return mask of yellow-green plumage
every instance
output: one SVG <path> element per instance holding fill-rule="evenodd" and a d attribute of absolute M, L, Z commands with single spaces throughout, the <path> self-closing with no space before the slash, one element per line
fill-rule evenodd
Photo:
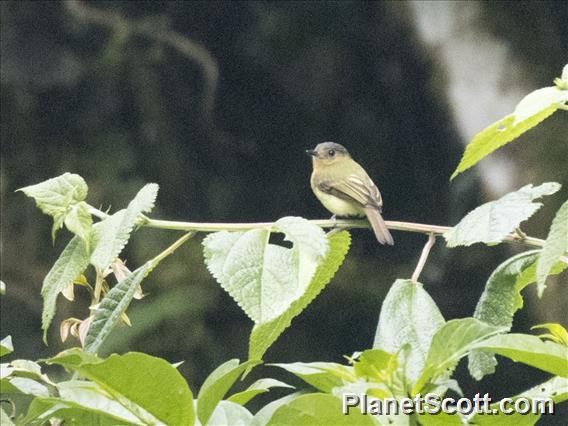
<path fill-rule="evenodd" d="M 382 200 L 379 190 L 363 168 L 352 159 L 344 147 L 335 143 L 327 142 L 318 145 L 315 149 L 307 152 L 313 156 L 313 172 L 311 178 L 311 187 L 316 196 L 329 211 L 338 216 L 349 217 L 358 217 L 367 216 L 379 243 L 392 245 L 394 242 L 381 216 Z"/>

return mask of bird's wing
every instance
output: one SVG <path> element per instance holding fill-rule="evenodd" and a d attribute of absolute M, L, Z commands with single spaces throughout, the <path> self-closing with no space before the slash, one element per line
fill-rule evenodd
<path fill-rule="evenodd" d="M 324 180 L 318 183 L 318 189 L 325 193 L 329 194 L 348 201 L 354 201 L 364 206 L 371 206 L 380 210 L 382 205 L 382 199 L 378 189 L 371 179 L 367 177 L 363 179 L 355 175 L 350 175 L 345 178 L 337 180 Z"/>

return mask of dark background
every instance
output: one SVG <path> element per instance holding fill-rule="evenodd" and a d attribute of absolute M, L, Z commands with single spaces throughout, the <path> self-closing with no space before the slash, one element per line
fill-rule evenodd
<path fill-rule="evenodd" d="M 309 189 L 310 162 L 303 151 L 327 139 L 343 143 L 364 166 L 383 192 L 386 219 L 452 225 L 475 205 L 501 195 L 491 191 L 491 178 L 474 169 L 449 182 L 465 143 L 448 96 L 451 58 L 443 60 L 434 45 L 423 42 L 411 2 L 103 2 L 76 3 L 2 1 L 1 6 L 2 278 L 7 284 L 7 295 L 1 298 L 2 336 L 12 334 L 17 357 L 35 359 L 50 356 L 75 342 L 60 343 L 57 328 L 62 318 L 87 316 L 87 296 L 79 290 L 76 304 L 60 298 L 47 348 L 41 341 L 41 282 L 69 238 L 64 230 L 51 245 L 51 222 L 17 189 L 69 171 L 82 175 L 89 185 L 89 204 L 115 210 L 124 207 L 144 183 L 157 182 L 161 189 L 152 217 L 176 220 L 233 222 L 268 221 L 292 214 L 315 219 L 329 216 Z M 174 361 L 186 360 L 180 369 L 195 392 L 214 367 L 231 358 L 246 358 L 251 322 L 206 271 L 198 237 L 167 259 L 144 283 L 146 299 L 132 302 L 129 312 L 134 327 L 115 330 L 104 351 L 142 351 Z M 426 236 L 394 231 L 395 247 L 379 247 L 369 231 L 354 230 L 352 248 L 346 261 L 328 287 L 266 353 L 266 362 L 342 361 L 342 356 L 371 346 L 383 297 L 396 278 L 410 278 Z M 505 112 L 509 113 L 524 94 L 552 83 L 566 61 L 568 9 L 562 2 L 476 2 L 477 18 L 466 22 L 472 55 L 484 49 L 476 34 L 506 44 L 511 77 L 500 82 L 503 88 L 516 87 L 520 94 Z M 446 249 L 440 239 L 431 256 L 421 279 L 447 319 L 471 315 L 491 271 L 522 246 L 507 246 Z M 559 112 L 494 157 L 507 159 L 501 168 L 516 189 L 527 183 L 568 182 L 567 114 Z M 465 395 L 489 391 L 494 398 L 512 395 L 544 380 L 543 373 L 501 359 L 497 373 L 478 383 L 469 377 L 463 365 L 457 370 Z M 515 316 L 514 330 L 527 333 L 533 323 L 566 322 L 566 278 L 565 274 L 551 281 L 543 299 L 538 299 L 533 288 L 525 290 L 525 308 Z M 176 232 L 144 229 L 136 233 L 123 255 L 132 269 L 167 246 L 177 236 Z M 568 193 L 566 188 L 545 200 L 545 206 L 524 228 L 530 234 L 544 239 L 552 217 Z M 439 5 L 459 22 L 461 6 Z M 495 115 L 479 123 L 478 130 L 502 117 Z M 472 108 L 468 113 L 475 118 L 481 111 Z M 488 78 L 482 68 L 475 78 Z"/>

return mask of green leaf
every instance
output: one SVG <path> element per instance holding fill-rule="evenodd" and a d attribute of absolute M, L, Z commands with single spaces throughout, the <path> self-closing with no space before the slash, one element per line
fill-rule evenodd
<path fill-rule="evenodd" d="M 410 349 L 405 361 L 406 365 L 406 376 L 413 381 L 417 379 L 424 366 L 433 336 L 444 324 L 444 319 L 434 301 L 423 288 L 422 284 L 406 280 L 398 279 L 392 286 L 383 302 L 376 333 L 373 348 L 380 349 L 388 353 L 397 353 L 404 345 L 409 345 Z"/>
<path fill-rule="evenodd" d="M 481 349 L 507 357 L 514 361 L 523 363 L 540 369 L 549 373 L 563 377 L 568 377 L 568 347 L 549 341 L 544 342 L 539 337 L 530 335 L 520 334 L 507 334 L 495 336 L 489 339 L 479 342 L 473 346 L 477 349 Z"/>
<path fill-rule="evenodd" d="M 134 271 L 126 278 L 112 288 L 102 301 L 97 309 L 92 323 L 87 333 L 85 340 L 85 351 L 95 353 L 113 329 L 123 313 L 125 312 L 141 282 L 150 271 L 155 266 L 153 261 L 149 261 Z"/>
<path fill-rule="evenodd" d="M 295 398 L 276 409 L 274 413 L 268 422 L 266 426 L 289 425 L 293 425 L 297 426 L 304 425 L 375 425 L 373 418 L 360 413 L 359 409 L 351 409 L 349 415 L 342 414 L 342 401 L 338 398 L 332 395 L 317 393 L 312 393 Z"/>
<path fill-rule="evenodd" d="M 478 133 L 467 146 L 463 156 L 457 168 L 452 175 L 450 180 L 454 179 L 457 175 L 473 166 L 483 158 L 502 146 L 510 142 L 548 117 L 568 101 L 568 92 L 555 86 L 536 90 L 525 97 L 517 106 L 514 112 Z"/>
<path fill-rule="evenodd" d="M 302 392 L 297 392 L 278 399 L 269 403 L 259 410 L 255 415 L 252 422 L 251 421 L 251 426 L 265 426 L 276 410 L 280 407 L 287 404 L 294 399 L 302 395 Z"/>
<path fill-rule="evenodd" d="M 50 398 L 50 401 L 68 407 L 62 411 L 54 412 L 52 416 L 69 420 L 74 419 L 78 412 L 97 418 L 97 422 L 114 422 L 114 424 L 140 424 L 140 419 L 95 383 L 83 380 L 74 380 L 58 383 L 57 388 L 59 394 L 59 398 Z"/>
<path fill-rule="evenodd" d="M 397 354 L 390 354 L 381 350 L 375 349 L 370 349 L 362 352 L 357 361 L 353 365 L 355 373 L 358 378 L 362 378 L 368 381 L 377 382 L 389 382 L 391 377 L 398 368 Z"/>
<path fill-rule="evenodd" d="M 4 426 L 14 426 L 14 424 L 10 418 L 6 413 L 3 408 L 0 407 L 0 424 Z"/>
<path fill-rule="evenodd" d="M 523 306 L 523 300 L 520 292 L 528 285 L 536 281 L 536 264 L 541 250 L 534 250 L 522 253 L 511 258 L 500 265 L 492 274 L 488 280 L 484 291 L 475 309 L 474 317 L 491 325 L 505 327 L 508 332 L 511 328 L 515 312 Z M 497 362 L 493 355 L 485 352 L 473 351 L 469 355 L 468 366 L 470 373 L 475 379 L 480 380 L 486 375 L 494 373 Z M 563 271 L 568 266 L 562 262 L 558 262 L 551 270 L 551 274 L 557 274 Z"/>
<path fill-rule="evenodd" d="M 244 426 L 250 425 L 253 420 L 253 415 L 245 408 L 241 405 L 230 401 L 220 401 L 216 407 L 207 424 L 213 426 L 219 425 Z"/>
<path fill-rule="evenodd" d="M 89 245 L 92 228 L 92 217 L 88 210 L 88 206 L 84 201 L 70 206 L 69 210 L 65 216 L 64 221 L 65 225 L 69 231 L 80 237 L 87 245 Z"/>
<path fill-rule="evenodd" d="M 58 229 L 60 229 L 69 213 L 75 205 L 85 200 L 88 190 L 87 185 L 82 177 L 77 174 L 66 173 L 58 177 L 53 178 L 35 185 L 25 187 L 18 190 L 23 192 L 29 197 L 34 198 L 37 206 L 44 213 L 54 218 L 54 224 L 52 234 L 53 240 Z M 76 228 L 76 219 L 70 218 L 72 228 Z M 71 214 L 77 215 L 76 212 Z M 73 232 L 71 228 L 68 229 Z"/>
<path fill-rule="evenodd" d="M 31 403 L 25 417 L 18 421 L 18 425 L 43 424 L 47 424 L 50 419 L 64 422 L 65 426 L 76 426 L 93 425 L 102 426 L 131 425 L 132 423 L 124 421 L 118 422 L 116 418 L 101 412 L 88 410 L 83 407 L 70 403 L 64 402 L 62 399 L 53 397 L 48 398 L 42 397 L 36 397 Z M 139 420 L 136 424 L 140 424 Z"/>
<path fill-rule="evenodd" d="M 239 359 L 233 359 L 226 362 L 220 366 L 209 375 L 203 384 L 199 392 L 197 400 L 197 414 L 200 422 L 205 426 L 218 404 L 223 398 L 233 384 L 244 371 L 260 363 L 258 360 L 250 360 L 239 365 Z"/>
<path fill-rule="evenodd" d="M 502 413 L 498 411 L 499 403 L 490 404 L 490 410 L 496 410 L 494 414 L 484 415 L 486 414 L 475 414 L 468 419 L 470 424 L 489 426 L 533 426 L 542 415 L 530 413 L 522 414 L 514 412 L 507 414 Z M 553 378 L 522 393 L 511 398 L 514 402 L 521 398 L 526 398 L 530 400 L 541 401 L 550 398 L 556 404 L 568 400 L 568 379 L 559 377 L 553 377 Z M 511 403 L 506 408 L 512 408 Z M 547 403 L 543 405 L 547 408 Z"/>
<path fill-rule="evenodd" d="M 42 316 L 42 328 L 44 332 L 44 341 L 47 341 L 47 332 L 55 313 L 57 296 L 85 270 L 89 263 L 89 254 L 85 243 L 79 236 L 74 236 L 70 241 L 44 279 L 42 287 L 41 294 L 44 300 Z"/>
<path fill-rule="evenodd" d="M 509 193 L 498 200 L 486 203 L 478 207 L 469 213 L 454 227 L 444 234 L 448 247 L 465 246 L 480 242 L 488 244 L 496 244 L 501 242 L 506 236 L 517 228 L 521 222 L 526 220 L 534 214 L 542 205 L 533 201 L 546 195 L 550 195 L 558 191 L 562 185 L 554 182 L 549 182 L 536 187 L 531 184 L 523 187 L 517 191 Z"/>
<path fill-rule="evenodd" d="M 159 188 L 157 184 L 148 184 L 143 187 L 129 204 L 127 208 L 119 211 L 103 220 L 94 226 L 93 238 L 95 242 L 93 251 L 90 260 L 92 264 L 102 270 L 105 270 L 120 253 L 126 245 L 135 226 L 139 218 L 142 213 L 151 211 L 153 207 Z"/>
<path fill-rule="evenodd" d="M 12 353 L 14 349 L 13 348 L 12 340 L 11 336 L 6 337 L 0 341 L 0 357 Z"/>
<path fill-rule="evenodd" d="M 205 261 L 209 270 L 215 278 L 255 323 L 265 323 L 276 318 L 287 310 L 293 301 L 304 295 L 317 266 L 328 250 L 327 240 L 322 229 L 309 223 L 305 218 L 286 217 L 275 222 L 274 227 L 285 234 L 286 239 L 293 242 L 294 246 L 290 249 L 269 243 L 270 229 L 257 229 L 237 233 L 221 232 L 209 235 L 203 241 Z"/>
<path fill-rule="evenodd" d="M 503 327 L 497 327 L 489 325 L 474 318 L 464 318 L 449 321 L 440 328 L 433 337 L 423 371 L 414 385 L 412 392 L 414 395 L 422 391 L 425 385 L 429 382 L 433 382 L 438 377 L 446 375 L 448 371 L 452 372 L 460 359 L 474 349 L 476 344 L 485 340 L 489 337 L 505 330 Z"/>
<path fill-rule="evenodd" d="M 352 367 L 330 362 L 317 362 L 307 363 L 298 362 L 285 364 L 281 363 L 268 365 L 282 368 L 300 378 L 307 383 L 317 389 L 323 392 L 330 393 L 334 387 L 342 386 L 347 382 L 355 381 L 356 377 Z"/>
<path fill-rule="evenodd" d="M 346 231 L 342 231 L 328 236 L 329 245 L 329 249 L 326 255 L 317 268 L 308 286 L 300 297 L 292 302 L 288 308 L 277 317 L 267 322 L 255 324 L 250 336 L 249 351 L 249 359 L 261 359 L 266 351 L 277 339 L 284 330 L 289 327 L 293 319 L 303 311 L 317 296 L 326 286 L 330 282 L 342 263 L 349 249 L 350 243 L 350 234 Z"/>
<path fill-rule="evenodd" d="M 561 325 L 557 323 L 544 323 L 546 324 L 541 324 L 531 327 L 531 330 L 538 329 L 546 329 L 550 332 L 543 335 L 539 335 L 540 338 L 547 338 L 555 342 L 568 347 L 568 331 Z"/>
<path fill-rule="evenodd" d="M 47 363 L 61 365 L 70 370 L 78 372 L 82 376 L 94 382 L 139 419 L 138 423 L 153 424 L 159 423 L 181 425 L 193 425 L 195 416 L 193 406 L 193 396 L 185 380 L 177 370 L 168 362 L 162 359 L 141 353 L 132 352 L 122 355 L 113 354 L 107 359 L 99 359 L 94 355 L 75 349 L 62 352 Z"/>
<path fill-rule="evenodd" d="M 539 298 L 545 289 L 545 282 L 550 270 L 559 259 L 568 252 L 568 200 L 559 209 L 553 221 L 547 238 L 537 265 L 537 285 Z"/>
<path fill-rule="evenodd" d="M 227 400 L 237 404 L 244 405 L 257 395 L 268 392 L 272 388 L 276 387 L 291 388 L 293 389 L 294 387 L 285 383 L 281 381 L 270 378 L 266 378 L 258 380 L 251 385 L 245 390 L 234 394 Z"/>

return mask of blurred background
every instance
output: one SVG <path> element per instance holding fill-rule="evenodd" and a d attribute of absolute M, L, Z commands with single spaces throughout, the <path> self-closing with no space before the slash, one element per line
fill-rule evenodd
<path fill-rule="evenodd" d="M 77 342 L 60 343 L 57 324 L 66 317 L 87 317 L 88 296 L 79 290 L 74 304 L 60 297 L 47 347 L 41 342 L 41 282 L 70 237 L 64 230 L 51 244 L 51 219 L 36 209 L 34 202 L 14 190 L 70 171 L 84 176 L 89 186 L 89 204 L 114 211 L 124 207 L 145 182 L 157 182 L 161 188 L 152 217 L 175 220 L 232 222 L 271 221 L 287 215 L 329 218 L 309 188 L 310 162 L 303 151 L 327 140 L 343 143 L 382 189 L 385 219 L 451 225 L 474 207 L 530 183 L 556 181 L 565 184 L 523 228 L 530 235 L 544 238 L 555 212 L 568 196 L 568 115 L 560 112 L 450 183 L 449 178 L 470 138 L 484 127 L 511 112 L 525 93 L 551 84 L 566 62 L 568 9 L 562 2 L 327 2 L 148 1 L 48 2 L 2 1 L 1 5 L 1 275 L 8 292 L 1 300 L 2 337 L 11 333 L 18 357 L 36 359 L 51 355 Z M 180 368 L 194 391 L 218 364 L 232 358 L 246 359 L 251 322 L 209 274 L 204 265 L 200 242 L 197 237 L 161 264 L 143 283 L 146 299 L 134 301 L 128 311 L 134 326 L 115 330 L 104 352 L 142 351 L 174 361 L 186 360 Z M 396 278 L 410 278 L 426 239 L 425 235 L 394 232 L 395 247 L 379 246 L 370 232 L 354 229 L 352 249 L 333 281 L 266 354 L 266 362 L 343 361 L 342 355 L 371 347 L 382 300 Z M 490 274 L 504 259 L 525 248 L 515 245 L 446 249 L 439 240 L 420 279 L 447 319 L 470 316 Z M 559 322 L 567 326 L 567 273 L 551 280 L 542 300 L 531 287 L 525 291 L 525 308 L 515 316 L 514 331 L 526 332 L 536 323 Z M 489 391 L 494 398 L 512 395 L 544 380 L 541 372 L 501 360 L 497 373 L 475 383 L 462 364 L 456 372 L 466 395 Z M 174 231 L 140 229 L 123 254 L 132 270 L 180 236 Z"/>

